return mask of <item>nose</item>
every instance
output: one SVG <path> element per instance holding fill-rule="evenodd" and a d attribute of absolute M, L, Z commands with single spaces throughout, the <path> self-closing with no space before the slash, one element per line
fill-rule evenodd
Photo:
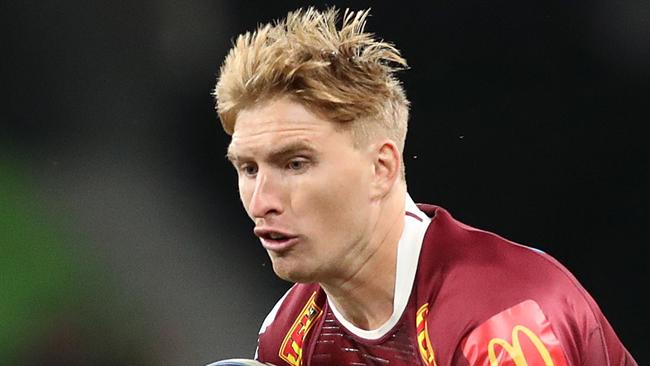
<path fill-rule="evenodd" d="M 280 195 L 280 190 L 272 176 L 259 170 L 255 180 L 255 185 L 248 207 L 249 214 L 253 219 L 260 218 L 265 218 L 271 215 L 278 215 L 282 213 L 282 203 Z"/>

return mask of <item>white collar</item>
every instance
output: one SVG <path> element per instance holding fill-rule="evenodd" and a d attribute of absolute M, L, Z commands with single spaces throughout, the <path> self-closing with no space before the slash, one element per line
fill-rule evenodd
<path fill-rule="evenodd" d="M 328 300 L 328 304 L 337 320 L 348 330 L 357 336 L 365 339 L 374 340 L 381 338 L 389 332 L 399 321 L 407 305 L 412 289 L 417 269 L 419 256 L 424 236 L 431 219 L 417 207 L 407 192 L 405 202 L 405 207 L 404 228 L 398 243 L 395 278 L 395 290 L 393 302 L 393 312 L 391 316 L 384 324 L 377 328 L 372 330 L 365 330 L 357 327 L 343 317 L 334 304 Z"/>

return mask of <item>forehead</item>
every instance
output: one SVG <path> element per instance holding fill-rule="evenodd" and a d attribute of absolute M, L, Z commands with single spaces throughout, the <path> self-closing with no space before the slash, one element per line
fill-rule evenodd
<path fill-rule="evenodd" d="M 238 114 L 228 151 L 228 155 L 232 157 L 242 154 L 259 155 L 272 148 L 285 144 L 294 144 L 298 141 L 314 146 L 323 145 L 327 139 L 330 144 L 332 139 L 342 134 L 341 129 L 337 128 L 337 124 L 311 111 L 302 104 L 287 97 L 283 97 L 268 101 L 250 108 L 244 109 Z"/>

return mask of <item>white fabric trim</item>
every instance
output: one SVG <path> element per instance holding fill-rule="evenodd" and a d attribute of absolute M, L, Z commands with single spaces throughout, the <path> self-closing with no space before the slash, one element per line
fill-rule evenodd
<path fill-rule="evenodd" d="M 258 333 L 259 336 L 266 331 L 266 328 L 272 324 L 274 320 L 281 305 L 293 287 L 291 287 L 280 299 L 274 306 L 265 319 L 262 324 Z M 254 359 L 258 359 L 259 344 L 255 349 Z M 212 366 L 211 364 L 207 366 Z"/>
<path fill-rule="evenodd" d="M 390 318 L 382 325 L 378 328 L 371 330 L 365 330 L 357 327 L 353 324 L 345 319 L 333 303 L 328 300 L 328 303 L 334 315 L 343 326 L 352 333 L 359 337 L 370 340 L 376 340 L 386 335 L 399 321 L 407 305 L 413 286 L 418 264 L 419 256 L 425 234 L 431 219 L 417 207 L 407 192 L 406 197 L 405 210 L 423 219 L 420 221 L 410 215 L 405 215 L 405 222 L 403 231 L 398 244 L 395 283 L 395 291 L 393 303 L 393 312 Z"/>
<path fill-rule="evenodd" d="M 260 335 L 265 332 L 266 328 L 274 321 L 278 311 L 281 305 L 293 287 L 291 287 L 280 299 L 274 306 L 267 316 L 263 322 L 261 326 L 258 334 L 260 334 Z"/>

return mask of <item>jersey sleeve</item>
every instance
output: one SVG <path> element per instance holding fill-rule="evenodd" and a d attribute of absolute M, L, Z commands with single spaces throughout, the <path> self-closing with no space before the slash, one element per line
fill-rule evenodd
<path fill-rule="evenodd" d="M 556 310 L 544 311 L 537 301 L 528 299 L 494 315 L 470 331 L 460 344 L 460 351 L 471 366 L 494 366 L 499 365 L 526 366 L 636 366 L 637 364 L 618 339 L 599 309 L 593 309 L 589 303 L 582 308 L 577 308 L 566 302 L 561 314 Z"/>
<path fill-rule="evenodd" d="M 584 365 L 601 365 L 624 366 L 637 366 L 637 363 L 620 341 L 605 317 L 598 311 L 598 320 L 599 326 L 592 331 L 588 336 L 584 353 Z"/>

